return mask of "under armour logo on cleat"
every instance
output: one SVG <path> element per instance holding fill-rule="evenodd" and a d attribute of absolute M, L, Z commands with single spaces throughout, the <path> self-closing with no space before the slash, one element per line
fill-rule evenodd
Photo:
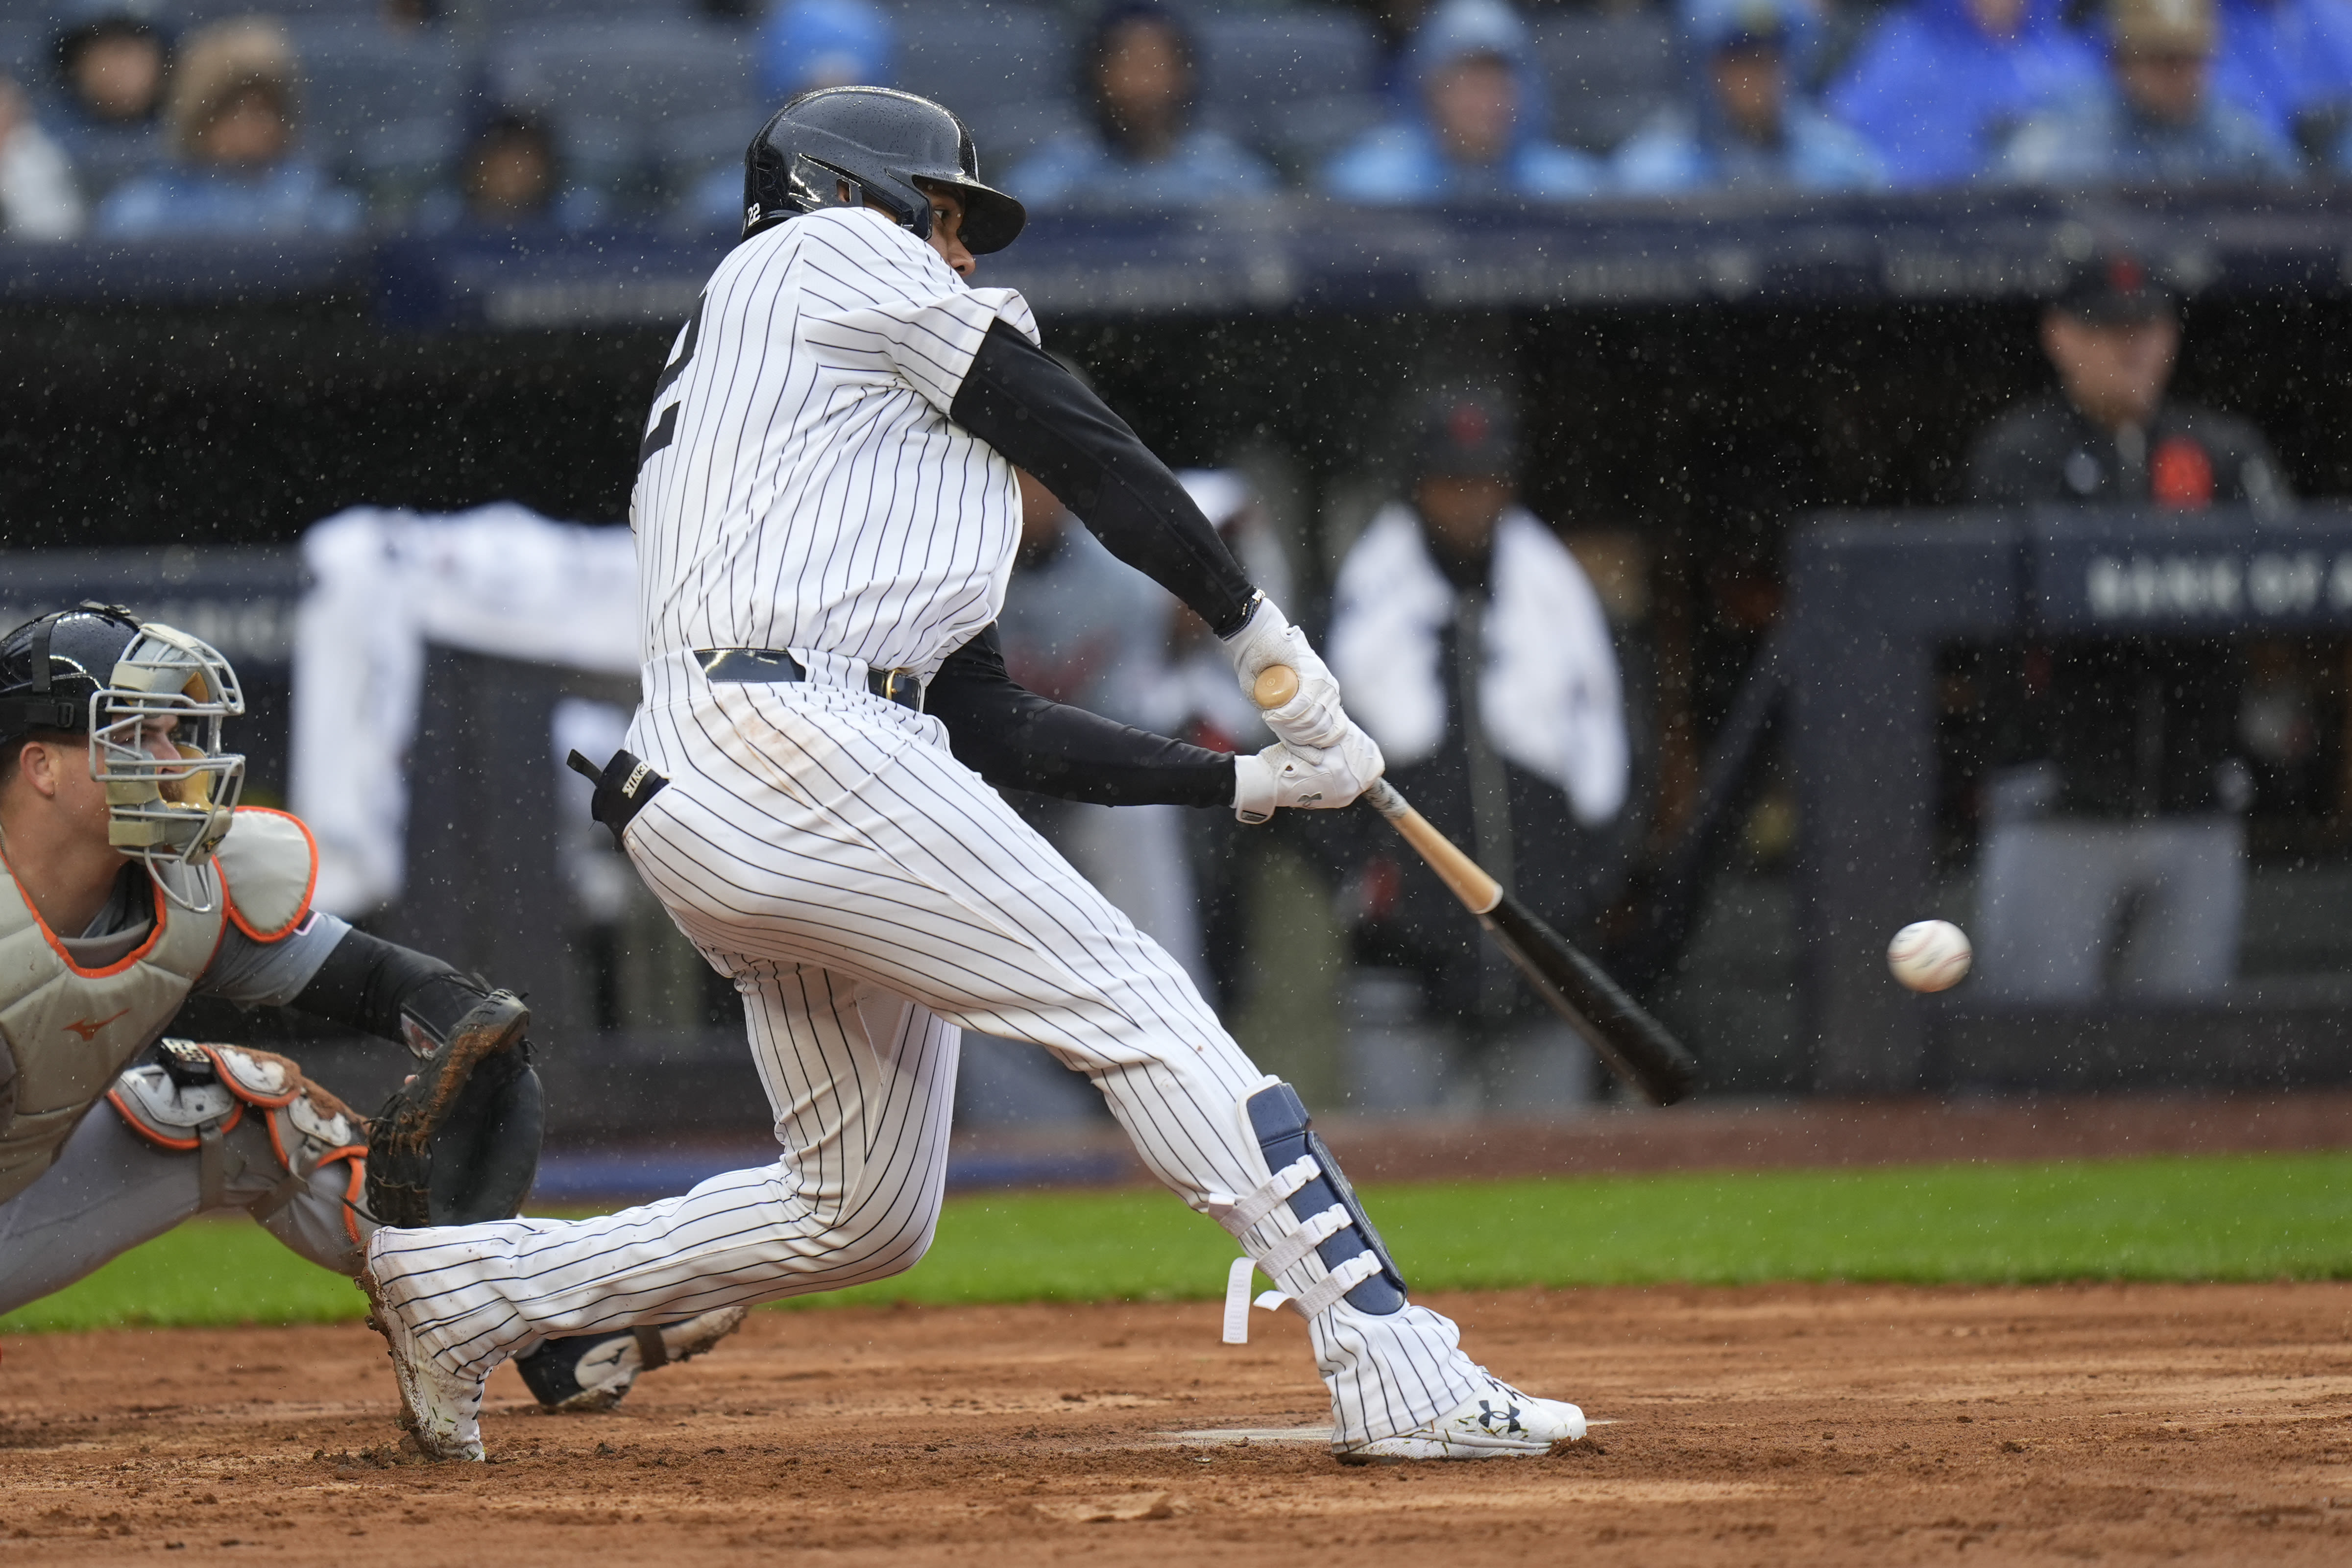
<path fill-rule="evenodd" d="M 116 1014 L 100 1020 L 75 1020 L 63 1026 L 68 1030 L 76 1034 L 86 1043 L 93 1040 L 107 1026 L 127 1015 L 131 1009 L 127 1008 Z"/>
<path fill-rule="evenodd" d="M 1516 1406 L 1509 1406 L 1498 1412 L 1490 1402 L 1482 1399 L 1480 1403 L 1481 1413 L 1477 1420 L 1482 1428 L 1491 1432 L 1496 1431 L 1498 1419 L 1504 1424 L 1502 1429 L 1505 1435 L 1518 1435 L 1524 1430 L 1517 1417 L 1519 1413 Z"/>

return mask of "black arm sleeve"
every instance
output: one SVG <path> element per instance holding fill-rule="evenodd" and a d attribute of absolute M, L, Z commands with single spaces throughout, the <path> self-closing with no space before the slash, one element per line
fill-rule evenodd
<path fill-rule="evenodd" d="M 954 756 L 992 785 L 1104 805 L 1178 804 L 1202 806 L 1231 805 L 1235 789 L 1232 757 L 1124 726 L 1088 711 L 1053 702 L 1013 683 L 1006 669 L 993 623 L 950 655 L 926 689 L 925 709 L 946 726 Z"/>
<path fill-rule="evenodd" d="M 1200 614 L 1221 637 L 1237 632 L 1251 613 L 1255 590 L 1237 562 L 1168 467 L 1149 451 L 1128 425 L 1075 376 L 1005 322 L 993 322 L 950 407 L 955 421 L 1035 478 L 1080 517 L 1115 556 L 1150 578 Z"/>
<path fill-rule="evenodd" d="M 444 961 L 352 929 L 336 946 L 292 1005 L 306 1012 L 395 1042 L 404 1042 L 404 1012 L 423 1025 L 439 1040 L 446 1040 L 451 1028 L 487 994 L 485 988 Z"/>

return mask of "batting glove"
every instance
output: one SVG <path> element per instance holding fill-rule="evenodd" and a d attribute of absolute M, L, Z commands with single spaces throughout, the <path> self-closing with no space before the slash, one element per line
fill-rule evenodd
<path fill-rule="evenodd" d="M 1252 616 L 1226 643 L 1243 692 L 1254 701 L 1256 680 L 1265 669 L 1277 665 L 1289 667 L 1298 679 L 1298 690 L 1287 703 L 1263 711 L 1263 719 L 1279 739 L 1312 760 L 1316 753 L 1337 743 L 1351 726 L 1341 706 L 1339 684 L 1300 631 L 1289 623 L 1273 601 L 1261 597 Z"/>
<path fill-rule="evenodd" d="M 1255 824 L 1268 821 L 1276 809 L 1334 809 L 1350 804 L 1382 774 L 1385 761 L 1376 743 L 1359 726 L 1343 720 L 1345 729 L 1335 744 L 1308 758 L 1281 743 L 1235 758 L 1235 814 L 1242 822 Z"/>

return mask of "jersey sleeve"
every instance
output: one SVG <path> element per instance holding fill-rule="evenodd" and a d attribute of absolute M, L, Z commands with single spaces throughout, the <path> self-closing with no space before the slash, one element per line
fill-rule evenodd
<path fill-rule="evenodd" d="M 1084 709 L 1053 702 L 1013 683 L 1006 669 L 993 623 L 950 655 L 926 689 L 925 710 L 945 725 L 954 757 L 992 785 L 1104 805 L 1173 804 L 1212 806 L 1231 804 L 1234 791 L 1234 758 L 1125 726 Z"/>
<path fill-rule="evenodd" d="M 801 329 L 803 341 L 838 370 L 902 380 L 942 414 L 948 413 L 990 329 L 999 324 L 1036 344 L 1039 331 L 1027 303 L 1015 289 L 966 287 L 920 238 L 856 210 L 844 209 L 795 220 L 809 226 L 797 258 L 809 307 Z"/>
<path fill-rule="evenodd" d="M 1256 593 L 1248 577 L 1175 476 L 1083 382 L 1044 352 L 1034 338 L 994 324 L 971 359 L 950 412 L 957 423 L 1034 476 L 1076 514 L 1112 554 L 1162 586 L 1202 617 L 1219 636 L 1230 636 L 1250 619 Z"/>

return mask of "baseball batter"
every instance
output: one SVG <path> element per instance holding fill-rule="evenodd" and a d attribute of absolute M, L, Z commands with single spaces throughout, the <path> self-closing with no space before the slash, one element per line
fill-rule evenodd
<path fill-rule="evenodd" d="M 287 813 L 237 808 L 245 759 L 222 748 L 222 724 L 244 709 L 229 663 L 202 640 L 110 606 L 90 605 L 32 621 L 0 638 L 0 1313 L 47 1295 L 197 1213 L 243 1208 L 295 1252 L 322 1267 L 354 1275 L 380 1213 L 403 1208 L 428 1218 L 510 1215 L 530 1183 L 538 1151 L 538 1085 L 527 1063 L 527 1010 L 437 960 L 371 936 L 310 905 L 317 857 L 307 829 Z M 282 1055 L 163 1037 L 193 994 L 255 1006 L 284 1005 L 411 1046 L 419 1072 L 372 1128 Z M 607 1408 L 644 1367 L 706 1347 L 740 1316 L 670 1328 L 656 1346 L 628 1332 L 547 1343 L 521 1370 L 550 1407 Z"/>
<path fill-rule="evenodd" d="M 1014 291 L 967 287 L 974 256 L 1009 245 L 1024 222 L 1019 204 L 982 183 L 971 136 L 946 109 L 901 92 L 842 87 L 794 98 L 750 147 L 744 238 L 714 274 L 659 375 L 633 504 L 644 611 L 644 698 L 624 750 L 603 771 L 596 809 L 682 929 L 740 991 L 783 1158 L 714 1178 L 684 1196 L 599 1218 L 377 1231 L 362 1275 L 401 1382 L 406 1420 L 427 1452 L 478 1459 L 482 1381 L 496 1364 L 551 1336 L 599 1333 L 884 1278 L 912 1267 L 929 1243 L 940 1203 L 960 1030 L 1037 1041 L 1096 1084 L 1154 1173 L 1194 1208 L 1218 1218 L 1308 1323 L 1345 1460 L 1536 1455 L 1586 1430 L 1577 1407 L 1514 1391 L 1462 1354 L 1453 1322 L 1407 1301 L 1402 1279 L 1293 1091 L 1250 1064 L 1176 966 L 1021 821 L 992 783 L 1101 802 L 1227 805 L 1246 820 L 1350 801 L 1381 771 L 1378 749 L 1347 717 L 1328 670 L 1244 574 L 1175 478 L 1087 389 L 1040 350 L 1029 308 Z M 1223 637 L 1244 690 L 1271 664 L 1298 671 L 1299 695 L 1266 716 L 1278 744 L 1238 759 L 1139 732 L 1027 693 L 1009 680 L 992 629 L 1018 537 L 1017 464 L 1068 504 L 1113 552 L 1172 591 Z"/>

